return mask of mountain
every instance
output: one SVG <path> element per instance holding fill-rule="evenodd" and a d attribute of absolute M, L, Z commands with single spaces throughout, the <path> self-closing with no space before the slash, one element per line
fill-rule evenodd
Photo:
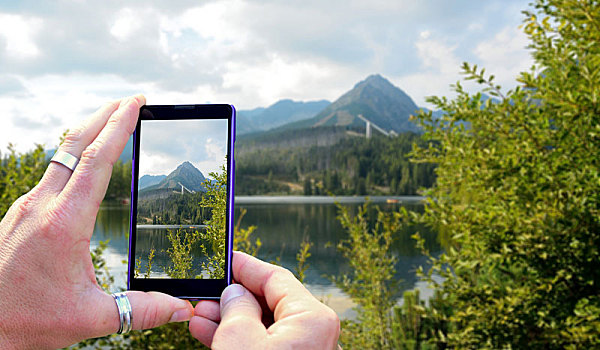
<path fill-rule="evenodd" d="M 403 91 L 389 82 L 379 74 L 370 76 L 358 83 L 354 87 L 328 106 L 314 117 L 298 122 L 285 125 L 280 129 L 290 129 L 313 128 L 323 126 L 364 127 L 366 123 L 358 118 L 359 114 L 386 131 L 393 131 L 397 133 L 409 131 L 414 132 L 420 132 L 419 127 L 408 119 L 420 109 L 409 96 Z"/>
<path fill-rule="evenodd" d="M 139 179 L 138 184 L 138 188 L 139 190 L 159 183 L 168 176 L 164 175 L 144 175 Z"/>
<path fill-rule="evenodd" d="M 181 183 L 188 189 L 192 191 L 206 191 L 202 184 L 206 179 L 200 170 L 193 166 L 189 161 L 185 161 L 167 176 L 163 175 L 155 176 L 153 177 L 163 177 L 161 181 L 156 184 L 143 187 L 143 191 L 140 191 L 140 195 L 146 196 L 158 193 L 170 193 L 174 190 L 179 191 L 181 190 Z M 141 178 L 143 178 L 149 175 L 146 175 Z"/>
<path fill-rule="evenodd" d="M 186 161 L 181 164 L 155 187 L 160 189 L 167 188 L 181 188 L 180 182 L 182 184 L 190 190 L 195 191 L 206 191 L 202 185 L 202 184 L 206 179 L 202 173 L 188 161 Z"/>
<path fill-rule="evenodd" d="M 256 116 L 261 114 L 265 110 L 264 106 L 250 110 L 240 110 L 236 112 L 236 132 L 238 135 L 247 133 L 259 130 L 254 121 L 253 120 Z"/>
<path fill-rule="evenodd" d="M 272 105 L 266 108 L 259 108 L 251 110 L 242 110 L 238 111 L 236 129 L 238 135 L 260 131 L 264 131 L 278 127 L 285 124 L 295 122 L 313 117 L 318 113 L 328 106 L 330 102 L 325 100 L 304 102 L 300 101 L 294 101 L 289 99 L 285 99 L 279 101 Z"/>

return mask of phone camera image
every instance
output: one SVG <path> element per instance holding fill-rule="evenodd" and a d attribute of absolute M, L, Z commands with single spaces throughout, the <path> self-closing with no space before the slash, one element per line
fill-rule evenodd
<path fill-rule="evenodd" d="M 194 278 L 213 279 L 224 278 L 225 250 L 225 224 L 224 215 L 226 204 L 224 192 L 227 184 L 226 163 L 227 120 L 180 120 L 176 121 L 142 121 L 143 134 L 140 141 L 139 175 L 136 226 L 137 230 L 136 245 L 136 277 L 188 279 Z"/>
<path fill-rule="evenodd" d="M 230 281 L 231 207 L 233 202 L 231 164 L 234 112 L 229 108 L 230 117 L 211 116 L 208 105 L 199 105 L 188 109 L 177 109 L 172 106 L 149 106 L 142 110 L 135 135 L 134 187 L 132 192 L 132 204 L 129 270 L 129 286 L 136 289 L 164 291 L 174 295 L 193 298 L 216 297 Z"/>

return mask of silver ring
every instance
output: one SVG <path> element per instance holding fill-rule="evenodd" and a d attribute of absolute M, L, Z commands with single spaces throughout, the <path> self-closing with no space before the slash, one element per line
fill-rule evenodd
<path fill-rule="evenodd" d="M 74 170 L 77 165 L 80 159 L 66 152 L 59 150 L 57 150 L 51 160 L 52 161 L 60 164 L 66 167 L 72 171 L 74 171 Z"/>
<path fill-rule="evenodd" d="M 132 314 L 132 309 L 129 301 L 127 295 L 123 292 L 110 294 L 115 300 L 118 309 L 120 322 L 120 327 L 116 334 L 125 334 L 132 330 L 132 325 L 133 321 Z"/>

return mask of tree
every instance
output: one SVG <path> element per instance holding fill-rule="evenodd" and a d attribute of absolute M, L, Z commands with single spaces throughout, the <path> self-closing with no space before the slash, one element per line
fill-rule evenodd
<path fill-rule="evenodd" d="M 37 145 L 35 149 L 26 153 L 19 153 L 15 150 L 13 144 L 8 144 L 8 153 L 0 158 L 0 219 L 4 216 L 6 212 L 15 200 L 25 193 L 32 189 L 39 181 L 45 171 L 48 164 L 44 150 L 41 145 Z"/>
<path fill-rule="evenodd" d="M 435 120 L 430 113 L 421 113 L 419 117 L 429 140 L 439 142 L 439 147 L 423 148 L 415 152 L 416 160 L 437 163 L 437 183 L 428 194 L 430 199 L 421 219 L 451 238 L 453 247 L 436 260 L 429 276 L 435 272 L 446 278 L 438 287 L 454 310 L 451 319 L 454 325 L 447 338 L 450 345 L 460 348 L 524 348 L 551 349 L 600 348 L 600 156 L 600 6 L 599 1 L 538 0 L 531 11 L 526 11 L 524 29 L 530 40 L 536 65 L 528 72 L 521 73 L 518 87 L 505 92 L 483 70 L 465 63 L 463 67 L 466 77 L 484 86 L 481 92 L 469 95 L 458 82 L 454 87 L 458 97 L 452 99 L 433 97 L 428 101 L 447 113 Z M 495 97 L 484 101 L 482 92 Z"/>
<path fill-rule="evenodd" d="M 312 195 L 312 186 L 311 179 L 307 177 L 305 177 L 304 182 L 304 195 Z"/>

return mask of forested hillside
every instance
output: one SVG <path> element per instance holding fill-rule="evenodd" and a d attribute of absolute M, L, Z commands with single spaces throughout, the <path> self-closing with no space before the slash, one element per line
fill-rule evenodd
<path fill-rule="evenodd" d="M 413 143 L 424 145 L 420 135 L 412 133 L 403 133 L 396 137 L 375 136 L 369 140 L 363 137 L 347 137 L 332 145 L 289 148 L 281 147 L 256 148 L 252 151 L 241 151 L 236 158 L 236 195 L 249 195 L 270 193 L 323 194 L 355 195 L 380 194 L 414 195 L 420 187 L 430 187 L 435 180 L 434 165 L 410 163 L 407 156 L 411 151 Z"/>

